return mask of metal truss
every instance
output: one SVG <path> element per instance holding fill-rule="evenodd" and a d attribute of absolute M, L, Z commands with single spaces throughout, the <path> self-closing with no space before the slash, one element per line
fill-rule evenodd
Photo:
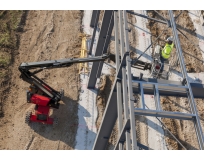
<path fill-rule="evenodd" d="M 174 18 L 172 11 L 169 11 L 170 20 L 163 18 L 165 20 L 157 20 L 153 18 L 130 11 L 105 11 L 104 14 L 102 25 L 95 55 L 99 55 L 106 53 L 108 44 L 109 43 L 113 27 L 114 27 L 115 39 L 116 69 L 116 76 L 109 96 L 101 123 L 94 143 L 93 150 L 101 150 L 105 149 L 116 121 L 118 122 L 118 138 L 114 149 L 123 149 L 125 144 L 127 150 L 136 150 L 141 148 L 145 149 L 149 148 L 137 142 L 136 134 L 135 115 L 139 115 L 169 118 L 187 120 L 192 120 L 194 123 L 200 150 L 204 150 L 204 138 L 196 106 L 193 98 L 204 98 L 204 84 L 190 83 L 188 77 L 184 63 L 182 51 L 178 37 L 177 30 L 175 22 L 176 18 L 180 16 L 180 14 Z M 174 40 L 176 45 L 177 53 L 183 77 L 183 82 L 143 78 L 143 74 L 139 77 L 133 77 L 131 73 L 131 64 L 128 34 L 127 17 L 127 12 L 145 18 L 167 25 L 172 28 Z M 190 103 L 191 113 L 171 112 L 163 111 L 160 102 L 160 96 L 168 96 L 187 97 Z M 101 75 L 102 65 L 98 62 L 94 62 L 92 68 L 88 84 L 88 88 L 94 88 L 97 79 Z M 156 110 L 146 109 L 145 105 L 144 94 L 150 94 L 154 95 Z M 141 108 L 134 108 L 134 100 L 133 93 L 140 94 L 140 100 Z M 100 16 L 96 14 L 96 16 L 92 15 L 92 23 L 94 23 L 93 17 Z M 119 38 L 121 44 L 119 50 Z"/>

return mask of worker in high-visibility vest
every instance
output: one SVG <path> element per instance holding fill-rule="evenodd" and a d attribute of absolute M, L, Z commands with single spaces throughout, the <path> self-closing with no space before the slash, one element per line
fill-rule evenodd
<path fill-rule="evenodd" d="M 162 64 L 161 69 L 161 73 L 163 71 L 164 67 L 164 62 L 168 61 L 169 57 L 170 59 L 172 48 L 173 50 L 174 45 L 173 41 L 173 37 L 171 36 L 172 37 L 168 37 L 166 41 L 166 43 L 163 49 L 162 50 L 160 57 L 161 62 Z"/>

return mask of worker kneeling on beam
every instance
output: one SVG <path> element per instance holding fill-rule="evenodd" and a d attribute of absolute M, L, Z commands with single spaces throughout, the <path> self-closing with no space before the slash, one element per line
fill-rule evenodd
<path fill-rule="evenodd" d="M 164 63 L 167 62 L 171 55 L 171 52 L 174 46 L 173 39 L 173 37 L 171 36 L 167 38 L 166 43 L 163 49 L 162 50 L 160 57 L 161 62 L 162 64 L 160 72 L 161 71 L 162 72 L 164 68 Z"/>

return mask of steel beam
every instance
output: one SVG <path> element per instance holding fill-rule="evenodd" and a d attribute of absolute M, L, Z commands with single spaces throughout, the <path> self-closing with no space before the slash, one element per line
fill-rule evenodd
<path fill-rule="evenodd" d="M 181 82 L 177 81 L 164 80 L 158 79 L 144 78 L 143 77 L 141 81 L 139 77 L 133 77 L 132 83 L 133 87 L 133 92 L 137 94 L 141 93 L 140 92 L 139 83 L 143 83 L 144 93 L 144 94 L 148 94 L 153 95 L 154 93 L 153 85 L 158 85 L 159 93 L 160 96 L 172 96 L 183 97 L 187 97 L 187 87 L 182 85 Z M 193 94 L 195 98 L 204 98 L 204 85 L 199 83 L 190 83 L 191 89 L 192 87 Z"/>
<path fill-rule="evenodd" d="M 131 130 L 130 129 L 131 133 L 132 144 L 132 150 L 136 150 L 137 149 L 136 138 L 136 127 L 135 123 L 134 106 L 134 101 L 133 92 L 132 83 L 131 66 L 131 61 L 130 56 L 127 56 L 126 59 L 127 80 L 128 87 L 128 91 L 129 101 L 128 99 L 129 110 Z M 127 16 L 125 9 L 123 12 L 124 26 L 124 30 L 125 46 L 125 52 L 128 53 L 129 53 L 129 46 L 128 33 Z M 126 140 L 129 141 L 129 139 Z"/>
<path fill-rule="evenodd" d="M 120 132 L 122 128 L 122 122 L 123 124 L 122 115 L 122 92 L 121 81 L 117 81 L 116 83 L 117 91 L 117 97 L 118 101 L 117 101 L 118 117 L 118 137 L 120 136 Z M 114 22 L 115 38 L 115 50 L 116 56 L 115 54 L 116 64 L 116 68 L 118 71 L 120 63 L 119 56 L 119 45 L 118 28 L 118 20 L 117 16 L 118 12 L 116 10 L 114 13 Z M 123 143 L 120 143 L 119 146 L 119 150 L 122 150 L 123 148 Z"/>
<path fill-rule="evenodd" d="M 99 129 L 93 146 L 93 150 L 103 150 L 105 149 L 112 131 L 113 128 L 115 124 L 117 117 L 117 93 L 115 92 L 113 92 L 114 86 L 113 86 L 107 102 L 107 103 L 103 116 L 101 124 Z"/>
<path fill-rule="evenodd" d="M 114 24 L 114 11 L 112 11 L 112 15 L 110 20 L 110 24 L 108 30 L 108 32 L 106 36 L 106 40 L 104 44 L 103 53 L 107 53 L 107 49 L 109 45 L 110 41 L 113 28 Z M 98 70 L 97 74 L 97 78 L 99 78 L 100 77 L 103 66 L 103 62 L 99 62 Z"/>
<path fill-rule="evenodd" d="M 144 93 L 144 94 L 153 95 L 154 95 L 154 92 L 153 85 L 158 85 L 159 93 L 160 96 L 170 96 L 183 97 L 187 97 L 187 88 L 183 86 L 182 85 L 180 81 L 174 81 L 158 79 L 146 78 L 142 78 L 142 80 L 141 81 L 139 77 L 133 77 L 132 79 L 133 93 L 138 94 L 140 94 L 140 90 L 139 83 L 143 83 Z M 194 97 L 195 98 L 204 98 L 204 84 L 196 83 L 190 83 L 190 85 L 192 89 Z M 112 84 L 115 85 L 116 81 Z M 119 73 L 120 69 L 120 67 L 118 71 Z M 118 74 L 117 72 L 116 74 Z"/>
<path fill-rule="evenodd" d="M 145 109 L 135 108 L 135 115 L 140 115 L 157 117 L 168 118 L 178 119 L 185 120 L 194 120 L 196 116 L 194 115 L 196 114 L 190 114 L 178 112 L 173 112 L 163 111 L 151 110 Z"/>
<path fill-rule="evenodd" d="M 130 129 L 130 119 L 126 119 L 125 123 L 124 124 L 120 133 L 120 134 L 119 138 L 118 138 L 114 149 L 117 150 L 118 148 L 119 143 L 124 143 L 126 140 L 126 136 L 125 135 L 126 131 L 129 131 Z"/>
<path fill-rule="evenodd" d="M 92 13 L 92 15 L 90 23 L 90 27 L 95 28 L 99 18 L 100 12 L 100 10 L 93 10 Z"/>
<path fill-rule="evenodd" d="M 141 108 L 144 109 L 145 109 L 144 93 L 143 84 L 143 83 L 138 84 L 140 85 L 140 93 L 141 97 L 140 98 Z"/>
<path fill-rule="evenodd" d="M 118 116 L 117 115 L 118 119 L 118 133 L 120 134 L 120 132 L 122 128 L 123 121 L 122 116 L 122 91 L 121 82 L 117 82 L 116 87 L 117 85 L 117 112 L 118 110 L 117 114 Z M 119 144 L 119 150 L 122 150 L 123 148 L 123 143 Z M 119 136 L 121 135 L 119 135 L 117 135 Z"/>
<path fill-rule="evenodd" d="M 123 67 L 122 67 L 123 64 L 124 62 L 126 66 L 126 62 L 125 59 L 123 59 L 120 66 L 121 67 L 123 68 L 121 69 L 123 70 L 118 72 L 121 73 L 122 73 L 122 80 L 123 96 L 123 101 L 124 115 L 124 119 L 127 120 L 129 116 L 128 111 L 128 97 L 127 88 L 127 84 L 126 69 L 124 65 Z M 121 57 L 125 58 L 125 55 L 126 51 L 125 53 L 124 38 L 124 30 L 122 18 L 122 12 L 123 11 L 119 10 L 119 18 L 120 28 L 119 26 L 120 30 L 120 42 L 121 46 L 120 44 Z M 127 130 L 125 133 L 126 141 L 126 149 L 129 150 L 131 149 L 130 138 L 130 134 Z"/>
<path fill-rule="evenodd" d="M 191 87 L 189 82 L 183 57 L 182 49 L 181 48 L 180 43 L 177 32 L 176 27 L 175 21 L 174 20 L 173 11 L 171 10 L 169 10 L 170 23 L 171 23 L 172 30 L 174 37 L 174 42 L 175 42 L 178 55 L 179 61 L 180 61 L 180 65 L 183 77 L 183 78 L 186 82 L 186 84 L 188 88 L 188 93 L 187 91 L 188 97 L 188 99 L 190 103 L 190 108 L 191 106 L 192 113 L 196 115 L 195 124 L 196 133 L 199 144 L 200 149 L 203 150 L 204 148 L 204 137 L 201 126 L 200 121 L 198 114 L 198 113 L 194 100 L 194 98 Z"/>
<path fill-rule="evenodd" d="M 121 63 L 119 67 L 116 75 L 118 79 L 122 79 L 122 68 L 126 66 L 126 57 L 129 56 L 129 53 L 125 53 L 123 56 L 123 57 L 121 61 Z"/>
<path fill-rule="evenodd" d="M 98 22 L 100 13 L 100 10 L 93 10 L 92 15 L 92 16 L 91 20 L 90 25 L 93 29 L 93 32 L 90 46 L 89 51 L 89 53 L 91 56 L 94 41 L 95 39 L 96 31 L 98 26 Z"/>
<path fill-rule="evenodd" d="M 159 111 L 162 110 L 160 103 L 160 98 L 158 89 L 158 85 L 154 85 L 154 93 L 155 105 L 158 111 L 159 109 Z"/>
<path fill-rule="evenodd" d="M 105 10 L 102 22 L 102 24 L 96 49 L 95 54 L 95 56 L 97 56 L 101 55 L 107 51 L 107 48 L 110 41 L 111 33 L 113 28 L 114 22 L 114 15 L 113 10 Z M 97 77 L 98 79 L 101 73 L 103 63 L 100 64 L 100 62 L 94 62 L 92 66 L 89 78 L 88 85 L 87 87 L 91 89 L 95 88 L 95 83 L 96 85 Z"/>
<path fill-rule="evenodd" d="M 168 22 L 157 19 L 146 16 L 132 11 L 127 10 L 126 12 L 134 15 L 139 16 L 143 18 L 149 19 L 163 24 L 168 24 L 166 23 Z"/>
<path fill-rule="evenodd" d="M 120 33 L 119 31 L 120 35 L 120 43 L 121 47 L 120 45 L 121 49 L 120 47 L 121 51 L 121 57 L 123 57 L 125 52 L 124 45 L 124 35 L 123 26 L 122 15 L 122 11 L 119 11 L 119 25 Z"/>

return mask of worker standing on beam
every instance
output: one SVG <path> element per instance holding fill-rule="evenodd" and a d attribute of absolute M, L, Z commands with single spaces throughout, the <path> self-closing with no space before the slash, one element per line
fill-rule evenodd
<path fill-rule="evenodd" d="M 174 46 L 173 39 L 173 37 L 171 36 L 167 38 L 166 43 L 163 49 L 162 50 L 160 57 L 161 62 L 162 64 L 161 69 L 161 73 L 163 71 L 164 67 L 164 63 L 167 62 L 171 55 L 171 52 Z"/>

